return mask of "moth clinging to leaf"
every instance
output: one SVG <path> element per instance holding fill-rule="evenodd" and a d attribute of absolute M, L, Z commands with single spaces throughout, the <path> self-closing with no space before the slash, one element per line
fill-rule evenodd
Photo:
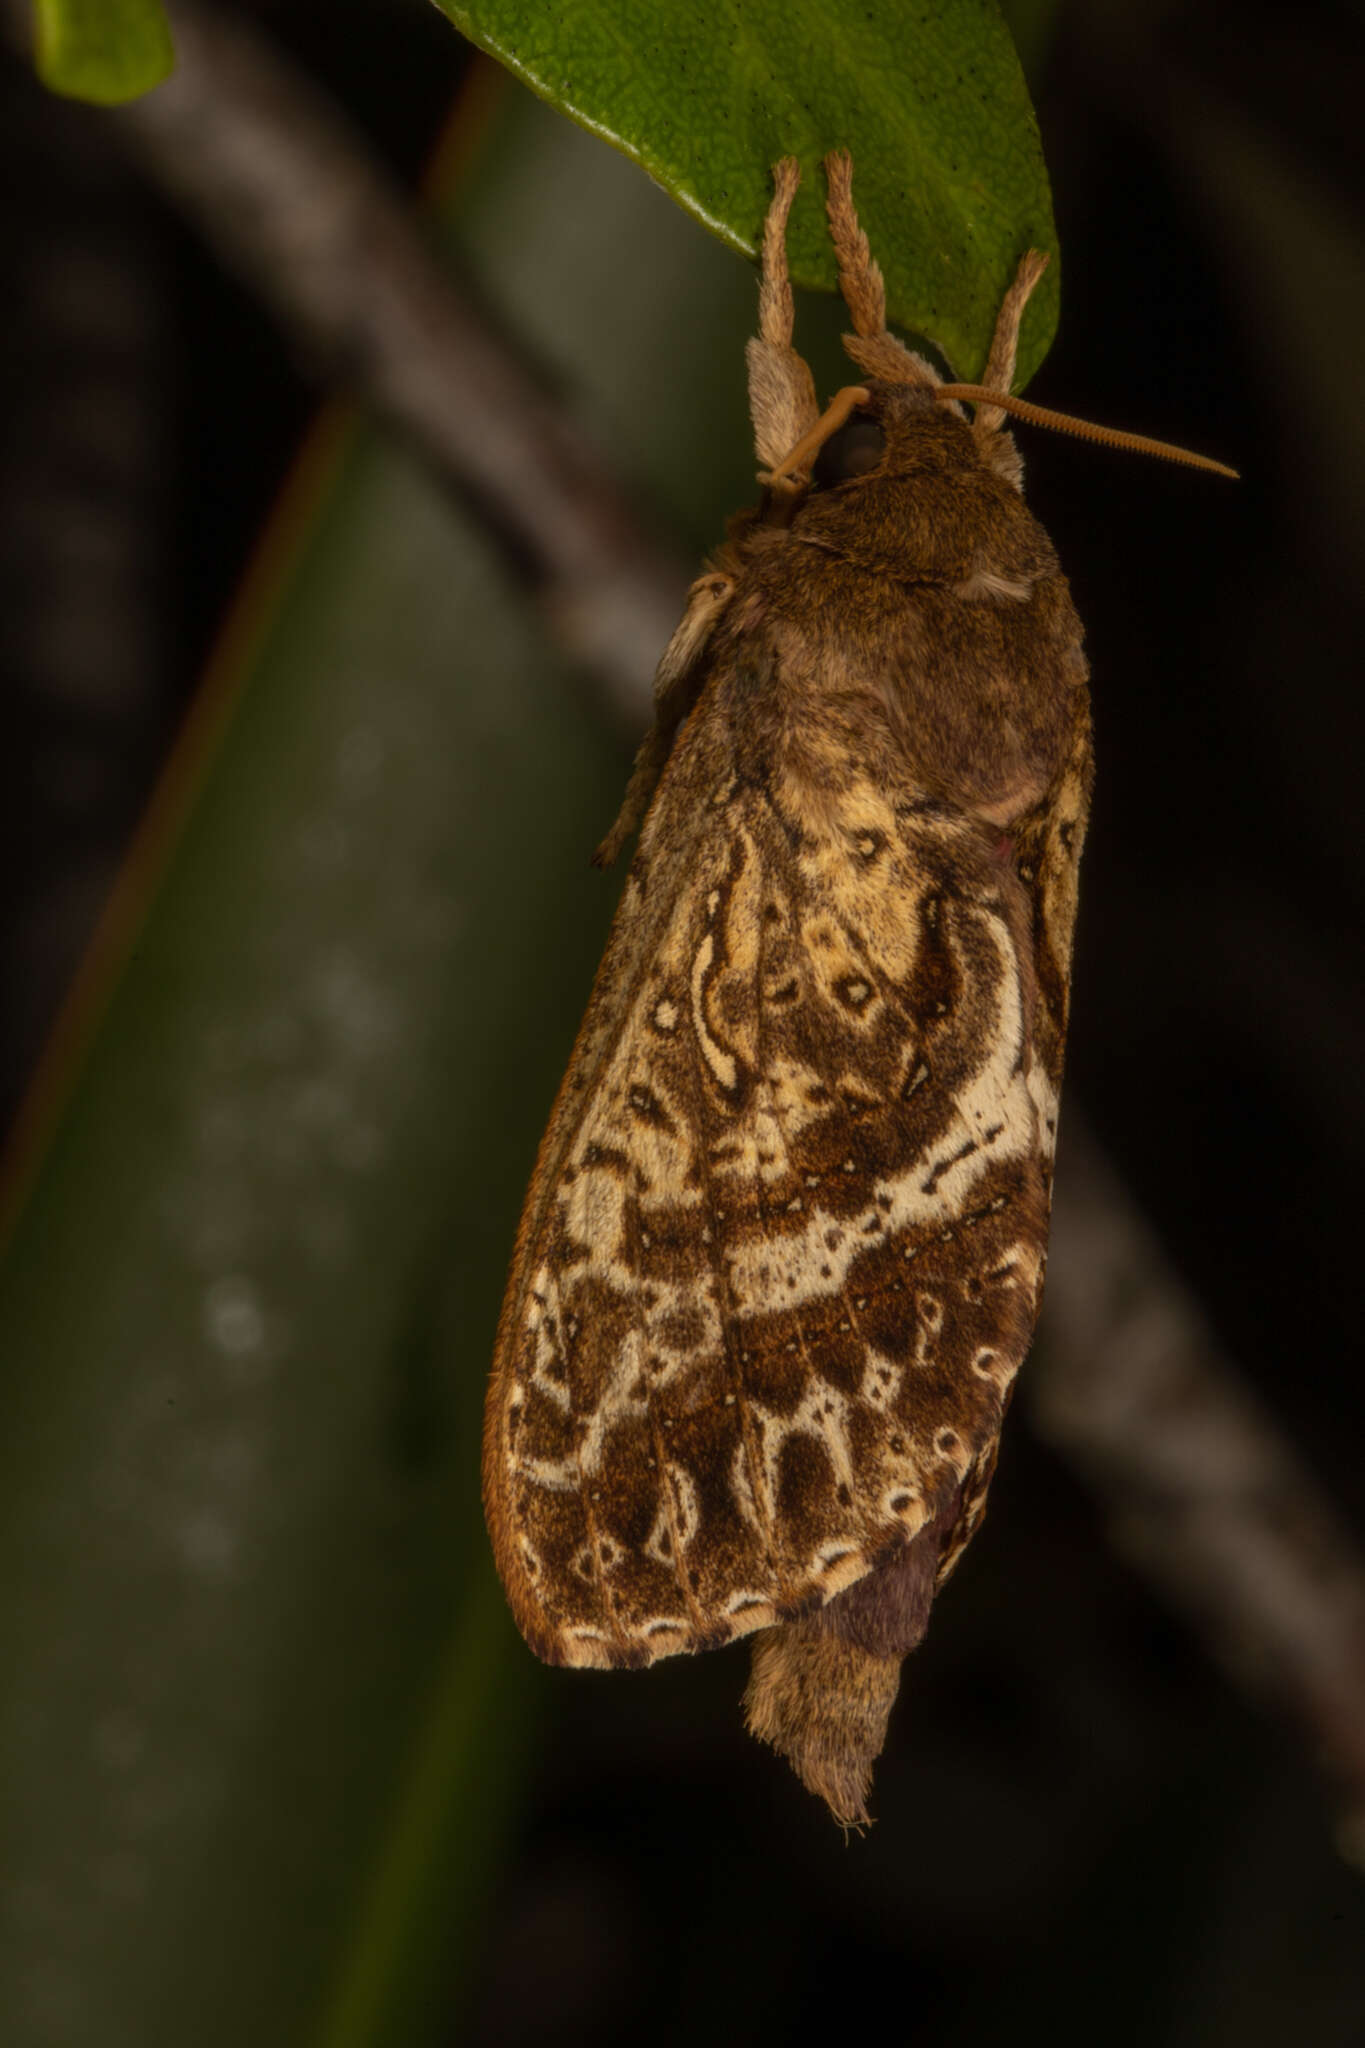
<path fill-rule="evenodd" d="M 1010 399 L 1020 318 L 1046 259 L 1029 253 L 1002 305 L 981 386 L 950 385 L 886 330 L 882 281 L 854 212 L 848 155 L 827 158 L 828 218 L 854 331 L 844 342 L 861 378 L 820 414 L 809 369 L 795 351 L 784 237 L 798 166 L 781 162 L 763 238 L 759 335 L 749 343 L 749 386 L 762 489 L 697 582 L 657 671 L 655 720 L 600 861 L 612 859 L 644 818 L 622 900 L 529 1189 L 501 1320 L 484 1430 L 484 1497 L 494 1551 L 514 1615 L 533 1650 L 558 1665 L 630 1666 L 755 1636 L 746 1718 L 845 1824 L 860 1822 L 905 1657 L 923 1635 L 933 1597 L 980 1522 L 1011 1386 L 1032 1335 L 1042 1287 L 1079 860 L 1091 785 L 1090 714 L 1080 627 L 1049 539 L 1024 506 L 1008 409 L 1125 443 Z"/>

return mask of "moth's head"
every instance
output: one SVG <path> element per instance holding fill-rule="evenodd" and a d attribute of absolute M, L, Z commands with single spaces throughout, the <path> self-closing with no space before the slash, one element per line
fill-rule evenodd
<path fill-rule="evenodd" d="M 822 442 L 810 465 L 811 488 L 828 489 L 871 475 L 890 478 L 966 470 L 980 466 L 983 453 L 959 407 L 936 402 L 933 382 L 915 383 L 874 379 L 857 389 L 858 397 L 845 419 Z"/>
<path fill-rule="evenodd" d="M 831 488 L 869 476 L 899 477 L 987 468 L 1019 489 L 1022 469 L 1012 436 L 1001 429 L 1008 414 L 1086 438 L 1235 477 L 1237 472 L 1211 459 L 1147 437 L 1099 426 L 1039 407 L 995 387 L 943 383 L 923 360 L 900 349 L 905 365 L 892 365 L 892 374 L 842 389 L 803 438 L 763 480 L 766 484 L 783 483 L 787 492 Z M 963 400 L 975 406 L 970 423 L 962 413 Z"/>
<path fill-rule="evenodd" d="M 941 380 L 928 364 L 884 335 L 880 340 L 897 353 L 885 366 L 890 372 L 839 392 L 812 428 L 765 481 L 784 481 L 787 492 L 824 491 L 868 477 L 891 479 L 989 468 L 1018 488 L 1022 469 L 1010 434 L 998 430 L 999 415 L 989 423 L 968 420 L 960 403 L 943 397 Z"/>

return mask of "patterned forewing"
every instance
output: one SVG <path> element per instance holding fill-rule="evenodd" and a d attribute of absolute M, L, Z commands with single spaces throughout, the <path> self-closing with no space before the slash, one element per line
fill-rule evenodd
<path fill-rule="evenodd" d="M 828 801 L 820 834 L 796 833 L 770 792 L 693 753 L 689 770 L 667 777 L 646 829 L 573 1063 L 578 1095 L 558 1104 L 529 1201 L 504 1317 L 488 1419 L 486 1487 L 498 1561 L 527 1640 L 552 1662 L 630 1664 L 717 1643 L 805 1611 L 861 1577 L 959 1492 L 983 1494 L 1006 1393 L 1032 1333 L 1047 1223 L 1038 1109 L 1049 1083 L 1032 1070 L 1033 984 L 1020 884 L 968 820 L 865 782 Z"/>

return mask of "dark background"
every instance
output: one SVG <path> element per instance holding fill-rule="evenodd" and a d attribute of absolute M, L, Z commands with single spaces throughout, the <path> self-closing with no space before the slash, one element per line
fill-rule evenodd
<path fill-rule="evenodd" d="M 1029 494 L 1070 575 L 1093 661 L 1099 778 L 1078 941 L 1069 1083 L 1231 1355 L 1356 1527 L 1365 1508 L 1357 1385 L 1362 1068 L 1361 595 L 1365 556 L 1357 349 L 1365 313 L 1365 255 L 1358 234 L 1359 18 L 1343 7 L 1227 8 L 1179 0 L 1166 7 L 1069 6 L 1019 19 L 1050 167 L 1064 264 L 1062 333 L 1029 394 L 1042 403 L 1201 448 L 1241 468 L 1238 486 L 1034 434 L 1025 441 Z M 451 1974 L 441 2039 L 485 2042 L 690 2041 L 704 2028 L 775 2042 L 877 2025 L 918 2043 L 988 2041 L 1006 2028 L 1071 2041 L 1351 2045 L 1365 2038 L 1362 1882 L 1334 1850 L 1331 1801 L 1297 1735 L 1241 1692 L 1108 1546 L 1098 1506 L 1032 1432 L 1018 1413 L 985 1527 L 907 1677 L 878 1779 L 872 1835 L 849 1843 L 738 1726 L 741 1653 L 618 1680 L 547 1678 L 496 1849 L 479 1878 L 478 1951 Z M 129 162 L 110 123 L 45 97 L 12 59 L 2 73 L 5 321 L 0 479 L 6 684 L 0 732 L 0 1104 L 14 1108 L 318 393 L 273 326 Z M 244 9 L 334 92 L 404 182 L 414 183 L 449 106 L 464 56 L 447 24 L 421 5 L 281 0 Z M 566 1041 L 548 1028 L 540 1103 Z"/>

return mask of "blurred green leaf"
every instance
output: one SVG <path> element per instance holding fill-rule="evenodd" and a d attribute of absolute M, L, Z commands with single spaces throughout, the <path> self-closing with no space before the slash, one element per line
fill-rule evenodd
<path fill-rule="evenodd" d="M 508 1635 L 502 1592 L 491 1573 L 483 1573 L 453 1638 L 405 1785 L 399 1787 L 388 1832 L 365 1890 L 351 1939 L 341 1953 L 333 2002 L 324 2016 L 316 2048 L 380 2048 L 380 2044 L 418 2042 L 440 2031 L 440 2016 L 449 2010 L 474 1967 L 473 1945 L 485 1918 L 497 1840 L 507 1826 L 506 1758 L 521 1752 L 528 1686 L 508 1683 Z"/>
<path fill-rule="evenodd" d="M 535 0 L 437 0 L 456 26 L 562 111 L 619 147 L 724 241 L 750 255 L 756 252 L 775 160 L 788 153 L 800 158 L 805 178 L 790 224 L 789 255 L 797 284 L 833 291 L 836 271 L 823 219 L 819 161 L 834 146 L 852 149 L 859 214 L 886 278 L 890 317 L 938 346 L 957 375 L 974 379 L 984 366 L 997 308 L 1025 250 L 1057 248 L 1039 135 L 1015 49 L 994 0 L 936 0 L 909 11 L 900 0 L 579 0 L 571 8 L 546 8 Z M 1025 315 L 1016 383 L 1022 386 L 1041 361 L 1056 329 L 1058 282 L 1054 260 Z"/>
<path fill-rule="evenodd" d="M 36 26 L 35 64 L 39 77 L 53 92 L 100 104 L 117 104 L 140 97 L 167 77 L 175 65 L 172 38 L 161 0 L 35 0 Z"/>
<path fill-rule="evenodd" d="M 476 1487 L 479 1396 L 512 1214 L 556 1053 L 520 994 L 541 977 L 573 987 L 590 965 L 593 921 L 565 857 L 611 808 L 615 748 L 588 727 L 499 559 L 408 459 L 353 429 L 322 445 L 274 602 L 230 683 L 230 723 L 197 782 L 190 820 L 148 899 L 103 1022 L 0 1273 L 7 1412 L 0 1467 L 1 1736 L 12 1772 L 3 1863 L 24 1882 L 5 1934 L 8 2044 L 299 2043 L 310 2039 L 391 1836 L 457 1626 L 465 1645 L 442 1798 L 476 1866 L 491 1867 L 518 1748 L 507 1694 L 531 1677 L 515 1632 L 492 1596 Z M 490 1143 L 482 1092 L 502 1108 L 500 1143 Z"/>

